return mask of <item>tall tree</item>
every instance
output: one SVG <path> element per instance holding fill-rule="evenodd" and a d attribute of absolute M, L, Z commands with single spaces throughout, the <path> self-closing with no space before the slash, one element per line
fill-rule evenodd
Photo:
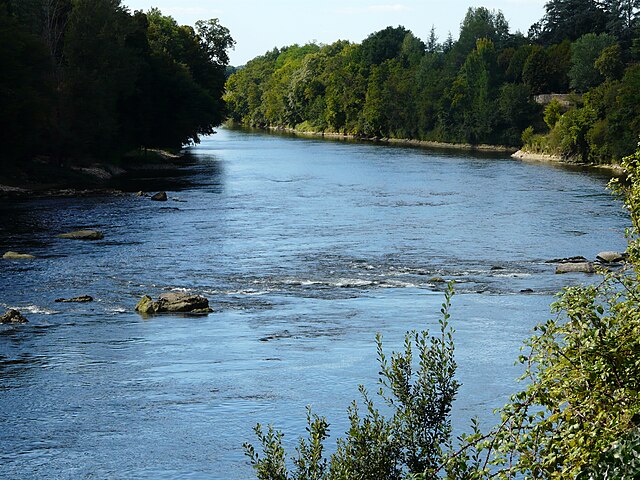
<path fill-rule="evenodd" d="M 573 41 L 588 33 L 602 33 L 606 30 L 607 22 L 607 15 L 604 9 L 597 0 L 549 0 L 545 6 L 545 14 L 539 25 L 534 26 L 535 33 L 541 42 L 548 45 L 559 43 L 566 39 Z"/>

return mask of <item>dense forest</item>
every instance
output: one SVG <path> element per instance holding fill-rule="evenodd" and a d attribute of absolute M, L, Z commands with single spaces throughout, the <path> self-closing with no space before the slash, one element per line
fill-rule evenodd
<path fill-rule="evenodd" d="M 400 138 L 475 144 L 486 143 L 519 147 L 524 143 L 529 150 L 555 154 L 578 161 L 610 163 L 634 151 L 640 132 L 640 40 L 638 0 L 550 0 L 545 7 L 546 13 L 526 34 L 511 32 L 503 13 L 482 8 L 470 8 L 461 23 L 459 38 L 455 42 L 450 35 L 440 43 L 433 27 L 427 40 L 422 40 L 403 27 L 390 27 L 372 34 L 359 44 L 338 41 L 330 45 L 295 45 L 270 51 L 252 60 L 228 79 L 226 97 L 230 117 L 234 122 L 257 127 L 287 127 L 303 131 L 332 132 L 370 138 Z M 546 100 L 536 96 L 553 93 L 566 95 L 547 96 Z"/>
<path fill-rule="evenodd" d="M 6 140 L 0 153 L 0 163 L 14 165 L 26 159 L 42 156 L 59 161 L 116 160 L 130 150 L 142 147 L 179 147 L 190 142 L 197 142 L 199 135 L 207 134 L 224 119 L 225 111 L 222 99 L 228 57 L 226 52 L 234 43 L 228 30 L 215 19 L 197 22 L 195 28 L 178 25 L 174 19 L 154 8 L 146 13 L 138 11 L 132 13 L 117 0 L 0 0 L 0 56 L 3 73 L 0 79 L 0 127 Z"/>

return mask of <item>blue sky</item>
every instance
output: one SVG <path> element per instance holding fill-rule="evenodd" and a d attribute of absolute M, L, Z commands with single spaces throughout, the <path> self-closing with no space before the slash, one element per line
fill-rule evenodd
<path fill-rule="evenodd" d="M 280 47 L 296 43 L 303 44 L 313 41 L 328 44 L 340 39 L 360 42 L 370 34 L 386 27 L 402 25 L 421 39 L 427 39 L 432 25 L 436 27 L 436 33 L 441 41 L 445 39 L 450 31 L 455 39 L 459 32 L 459 25 L 469 7 L 481 6 L 502 11 L 509 22 L 512 32 L 518 30 L 526 33 L 530 25 L 541 18 L 544 12 L 545 0 L 488 0 L 482 3 L 465 0 L 433 1 L 427 0 L 335 0 L 308 2 L 301 0 L 225 0 L 121 0 L 132 10 L 145 10 L 157 6 L 164 14 L 173 16 L 179 23 L 192 25 L 199 19 L 219 18 L 221 23 L 229 29 L 237 44 L 234 51 L 230 52 L 231 64 L 237 66 L 275 47 Z"/>

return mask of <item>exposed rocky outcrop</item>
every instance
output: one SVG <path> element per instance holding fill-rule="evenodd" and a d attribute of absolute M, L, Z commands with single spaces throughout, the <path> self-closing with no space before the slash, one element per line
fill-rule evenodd
<path fill-rule="evenodd" d="M 621 262 L 625 260 L 625 254 L 623 253 L 612 251 L 605 251 L 597 254 L 596 259 L 601 263 L 606 264 L 613 263 L 617 263 Z"/>
<path fill-rule="evenodd" d="M 18 310 L 10 309 L 4 315 L 0 316 L 0 324 L 21 324 L 28 323 L 28 321 Z"/>
<path fill-rule="evenodd" d="M 21 259 L 33 259 L 36 257 L 35 256 L 28 254 L 21 253 L 10 251 L 9 251 L 2 255 L 3 260 L 4 259 L 18 260 Z"/>
<path fill-rule="evenodd" d="M 91 302 L 94 300 L 92 296 L 87 295 L 83 295 L 81 296 L 75 297 L 67 299 L 63 298 L 59 298 L 55 300 L 55 302 L 62 303 L 82 303 Z"/>
<path fill-rule="evenodd" d="M 167 201 L 167 197 L 168 199 L 166 192 L 162 191 L 160 192 L 159 192 L 150 197 L 152 201 Z"/>
<path fill-rule="evenodd" d="M 165 293 L 160 295 L 156 302 L 150 296 L 146 295 L 136 305 L 135 310 L 142 314 L 175 313 L 208 314 L 212 312 L 207 298 L 199 295 L 180 293 Z"/>
<path fill-rule="evenodd" d="M 62 234 L 59 234 L 58 237 L 61 238 L 79 240 L 99 240 L 104 238 L 104 234 L 102 232 L 95 230 L 90 230 L 80 230 Z"/>
<path fill-rule="evenodd" d="M 556 268 L 556 274 L 575 273 L 586 273 L 590 274 L 595 272 L 594 268 L 593 263 L 589 262 L 568 262 L 566 263 L 560 263 Z"/>

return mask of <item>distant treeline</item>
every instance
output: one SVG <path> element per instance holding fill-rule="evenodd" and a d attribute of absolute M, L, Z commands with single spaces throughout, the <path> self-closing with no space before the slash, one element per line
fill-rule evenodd
<path fill-rule="evenodd" d="M 214 20 L 197 22 L 196 27 L 179 26 L 172 17 L 164 16 L 158 9 L 132 13 L 117 0 L 0 0 L 0 60 L 2 64 L 0 79 L 0 127 L 5 140 L 0 150 L 0 161 L 11 164 L 40 155 L 61 160 L 97 159 L 104 160 L 116 159 L 129 150 L 141 147 L 179 147 L 208 133 L 226 117 L 222 97 L 228 60 L 226 51 L 234 43 L 227 29 Z"/>
<path fill-rule="evenodd" d="M 462 22 L 458 40 L 438 41 L 434 28 L 425 42 L 402 27 L 390 27 L 370 35 L 359 45 L 340 40 L 330 45 L 297 45 L 273 50 L 252 60 L 228 78 L 226 98 L 231 119 L 242 124 L 259 127 L 287 127 L 310 131 L 328 131 L 366 137 L 387 137 L 476 144 L 484 143 L 526 147 L 585 161 L 608 163 L 634 151 L 640 132 L 640 60 L 639 0 L 621 1 L 552 0 L 545 5 L 546 15 L 531 27 L 527 35 L 511 32 L 503 13 L 481 8 L 470 8 Z M 561 102 L 555 100 L 545 107 L 533 101 L 536 94 L 575 92 Z"/>

